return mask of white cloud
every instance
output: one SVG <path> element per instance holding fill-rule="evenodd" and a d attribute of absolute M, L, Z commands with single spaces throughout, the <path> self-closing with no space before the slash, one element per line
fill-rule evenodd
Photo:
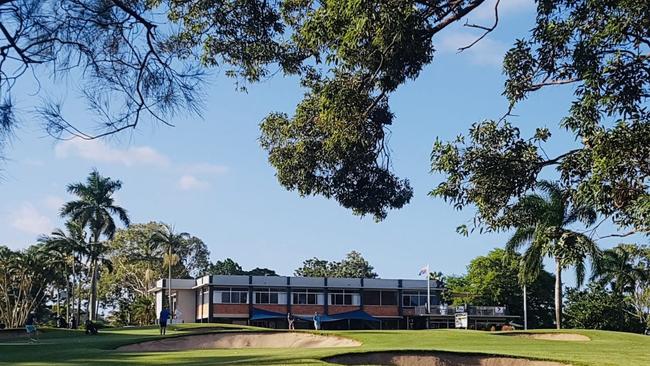
<path fill-rule="evenodd" d="M 54 227 L 52 221 L 47 217 L 41 214 L 33 204 L 29 202 L 25 202 L 16 210 L 11 215 L 11 226 L 21 231 L 31 234 L 35 234 L 37 235 L 50 233 Z"/>
<path fill-rule="evenodd" d="M 169 159 L 165 156 L 149 146 L 141 146 L 131 147 L 124 149 L 114 148 L 99 140 L 94 140 L 72 139 L 58 144 L 55 148 L 55 155 L 60 158 L 76 157 L 91 161 L 119 164 L 127 166 L 142 166 L 146 165 L 153 166 L 164 167 L 169 165 Z"/>
<path fill-rule="evenodd" d="M 192 175 L 184 175 L 178 180 L 178 185 L 181 190 L 201 190 L 209 188 L 210 184 L 209 183 L 198 178 Z"/>
<path fill-rule="evenodd" d="M 57 196 L 49 195 L 44 200 L 44 204 L 48 209 L 56 211 L 60 210 L 63 205 L 64 205 L 65 201 L 63 198 Z"/>
<path fill-rule="evenodd" d="M 483 39 L 470 48 L 458 53 L 459 48 L 467 46 L 480 37 L 480 33 L 475 33 L 463 31 L 457 31 L 453 33 L 446 33 L 437 40 L 436 44 L 439 51 L 443 53 L 455 53 L 459 57 L 463 57 L 467 58 L 474 64 L 488 66 L 501 66 L 505 53 L 509 47 L 504 43 L 487 37 Z"/>

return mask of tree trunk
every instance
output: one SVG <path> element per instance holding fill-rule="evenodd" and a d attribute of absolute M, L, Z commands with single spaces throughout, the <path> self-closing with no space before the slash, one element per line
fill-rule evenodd
<path fill-rule="evenodd" d="M 556 269 L 555 273 L 556 277 L 555 286 L 555 306 L 556 328 L 561 330 L 562 303 L 562 281 L 561 276 L 562 268 L 559 259 L 556 259 Z"/>
<path fill-rule="evenodd" d="M 77 304 L 76 315 L 76 319 L 75 330 L 79 324 L 81 317 L 81 281 L 82 280 L 78 279 L 77 284 L 77 292 L 76 296 Z"/>
<path fill-rule="evenodd" d="M 96 320 L 97 310 L 97 271 L 98 263 L 97 258 L 94 258 L 91 261 L 91 282 L 89 312 L 89 318 L 92 322 Z M 100 232 L 95 232 L 93 236 L 93 247 L 91 253 L 94 257 L 96 257 L 99 255 L 98 248 L 100 235 Z M 95 251 L 94 255 L 93 255 L 92 251 Z"/>
<path fill-rule="evenodd" d="M 171 294 L 172 288 L 172 249 L 170 244 L 169 248 L 168 259 L 168 281 L 169 279 L 168 286 L 168 308 L 170 312 L 170 314 L 173 314 L 172 303 L 172 292 Z"/>
<path fill-rule="evenodd" d="M 97 298 L 97 263 L 94 259 L 91 263 L 91 287 L 89 297 L 89 301 L 88 314 L 89 320 L 94 321 L 96 320 Z"/>
<path fill-rule="evenodd" d="M 81 309 L 81 278 L 80 280 L 81 273 L 77 274 L 75 274 L 75 280 L 77 284 L 76 300 L 77 300 L 76 316 L 75 323 L 75 329 L 76 329 L 80 321 Z"/>

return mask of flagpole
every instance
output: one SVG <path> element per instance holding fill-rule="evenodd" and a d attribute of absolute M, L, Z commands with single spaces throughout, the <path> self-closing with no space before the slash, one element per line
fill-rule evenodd
<path fill-rule="evenodd" d="M 431 298 L 430 293 L 430 268 L 428 263 L 427 265 L 427 271 L 426 275 L 427 285 L 427 313 L 430 314 L 431 312 L 430 302 Z"/>
<path fill-rule="evenodd" d="M 527 288 L 525 284 L 524 283 L 523 290 L 523 295 L 524 315 L 524 330 L 528 330 L 527 313 Z"/>

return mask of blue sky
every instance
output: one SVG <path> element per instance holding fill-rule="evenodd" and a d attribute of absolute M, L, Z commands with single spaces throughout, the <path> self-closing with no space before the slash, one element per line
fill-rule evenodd
<path fill-rule="evenodd" d="M 448 273 L 462 273 L 469 260 L 505 243 L 508 233 L 462 236 L 455 233 L 455 228 L 472 217 L 472 208 L 459 213 L 441 200 L 426 195 L 442 178 L 429 173 L 431 147 L 435 137 L 450 139 L 466 131 L 471 123 L 488 118 L 499 118 L 508 106 L 501 94 L 504 80 L 500 65 L 503 54 L 510 44 L 533 26 L 534 4 L 529 0 L 502 0 L 499 29 L 471 49 L 458 55 L 456 49 L 471 42 L 479 34 L 459 24 L 434 37 L 436 52 L 433 63 L 424 70 L 418 79 L 401 87 L 391 98 L 391 109 L 396 115 L 390 142 L 394 167 L 399 176 L 409 178 L 416 192 L 411 204 L 401 210 L 391 212 L 385 221 L 376 224 L 371 217 L 359 218 L 330 200 L 319 197 L 302 198 L 280 186 L 258 143 L 258 123 L 271 111 L 292 112 L 303 92 L 294 79 L 277 76 L 266 82 L 250 86 L 248 93 L 237 92 L 232 81 L 214 70 L 206 90 L 206 106 L 203 118 L 191 116 L 174 120 L 175 128 L 147 125 L 113 139 L 88 142 L 76 141 L 60 142 L 52 139 L 25 112 L 12 145 L 8 150 L 0 190 L 0 243 L 20 249 L 32 243 L 41 234 L 63 224 L 56 213 L 63 202 L 71 198 L 65 192 L 65 184 L 84 180 L 90 170 L 96 167 L 104 175 L 123 181 L 123 188 L 117 195 L 117 203 L 128 209 L 133 222 L 164 221 L 203 239 L 212 251 L 212 260 L 232 257 L 245 268 L 270 267 L 287 276 L 307 258 L 340 259 L 351 250 L 361 251 L 382 277 L 414 278 L 423 264 L 430 263 L 432 269 Z M 558 88 L 538 93 L 518 106 L 514 121 L 527 134 L 539 126 L 547 126 L 555 133 L 546 151 L 551 155 L 564 151 L 574 143 L 570 136 L 556 127 L 572 100 L 570 88 Z M 86 112 L 75 91 L 73 81 L 61 80 L 47 92 L 65 101 L 68 115 L 83 121 Z M 14 96 L 21 110 L 26 111 L 41 97 L 34 83 L 22 82 Z M 484 5 L 468 20 L 478 23 L 491 24 L 493 3 Z M 614 230 L 611 225 L 601 229 L 603 235 Z M 606 248 L 617 242 L 602 243 Z"/>

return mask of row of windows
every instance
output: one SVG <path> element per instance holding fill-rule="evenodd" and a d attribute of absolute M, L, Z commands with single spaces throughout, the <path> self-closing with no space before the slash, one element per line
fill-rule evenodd
<path fill-rule="evenodd" d="M 219 304 L 248 304 L 249 300 L 248 295 L 248 290 L 245 288 L 221 288 L 214 292 L 213 298 L 213 302 Z M 256 289 L 253 294 L 253 304 L 279 304 L 283 305 L 287 304 L 287 293 L 281 289 Z M 298 305 L 324 305 L 324 294 L 319 290 L 302 289 L 291 292 L 291 303 Z M 364 303 L 367 305 L 375 305 L 396 306 L 398 299 L 397 292 L 393 291 L 364 291 Z M 328 304 L 333 305 L 345 305 L 358 306 L 361 302 L 361 295 L 357 292 L 350 292 L 343 290 L 328 293 Z M 426 292 L 418 291 L 406 292 L 402 295 L 402 307 L 411 307 L 426 306 L 427 302 L 427 296 Z M 198 303 L 207 303 L 207 296 L 208 292 L 204 290 L 203 294 L 199 292 L 197 299 L 202 298 Z M 431 299 L 431 304 L 437 304 L 439 301 L 437 295 L 432 294 Z"/>

